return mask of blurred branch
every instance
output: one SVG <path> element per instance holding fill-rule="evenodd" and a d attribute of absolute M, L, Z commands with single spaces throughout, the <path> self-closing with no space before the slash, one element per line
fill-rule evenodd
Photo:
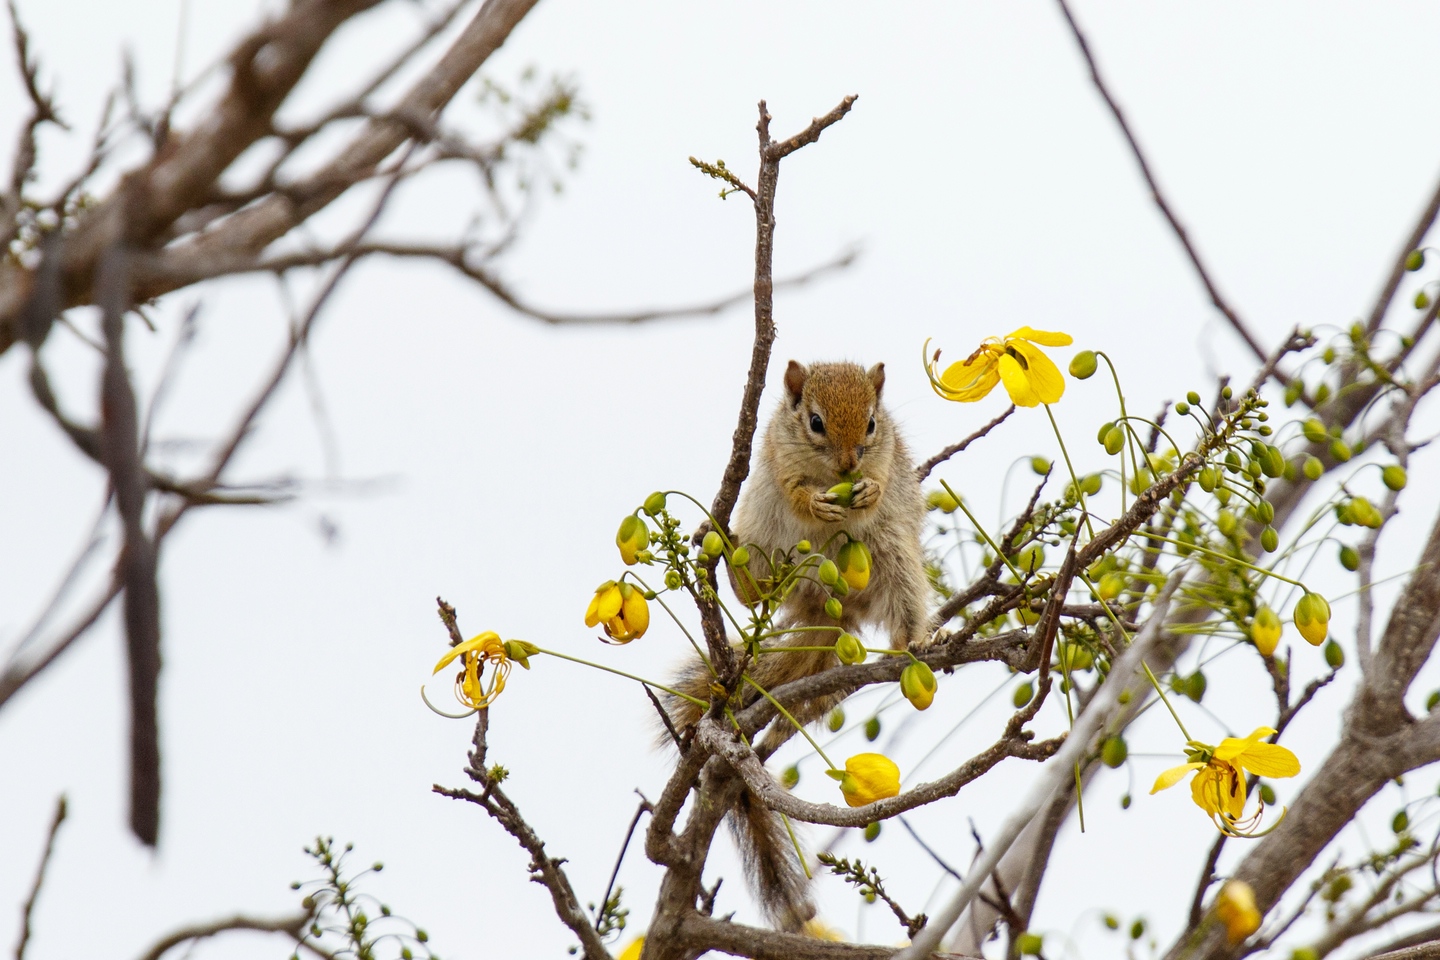
<path fill-rule="evenodd" d="M 178 945 L 209 938 L 230 931 L 252 931 L 282 933 L 300 944 L 306 926 L 311 922 L 312 913 L 304 912 L 298 914 L 274 918 L 258 918 L 242 915 L 238 915 L 181 928 L 165 936 L 150 947 L 138 960 L 157 960 Z"/>
<path fill-rule="evenodd" d="M 31 923 L 33 911 L 44 883 L 47 869 L 52 854 L 57 833 L 67 814 L 68 809 L 66 797 L 62 794 L 57 800 L 55 812 L 47 834 L 47 838 L 38 869 L 29 894 L 22 909 L 22 919 L 20 935 L 15 954 L 16 960 L 24 960 L 26 950 L 31 933 Z"/>
<path fill-rule="evenodd" d="M 1242 319 L 1220 293 L 1184 228 L 1158 185 L 1150 166 L 1122 111 L 1102 77 L 1085 36 L 1075 20 L 1066 0 L 1056 0 L 1086 63 L 1093 83 L 1114 117 L 1137 163 L 1155 204 L 1169 224 L 1184 250 L 1212 302 L 1262 364 L 1268 354 Z M 1276 379 L 1283 384 L 1288 382 L 1288 377 L 1275 370 Z"/>

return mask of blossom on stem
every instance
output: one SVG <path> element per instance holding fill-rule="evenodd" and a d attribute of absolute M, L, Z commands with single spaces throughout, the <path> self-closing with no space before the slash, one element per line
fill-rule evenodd
<path fill-rule="evenodd" d="M 1253 888 L 1245 881 L 1229 880 L 1221 887 L 1214 905 L 1215 917 L 1226 927 L 1227 939 L 1231 945 L 1238 945 L 1259 929 L 1263 917 L 1256 904 Z"/>
<path fill-rule="evenodd" d="M 933 388 L 943 398 L 960 402 L 971 402 L 983 399 L 999 382 L 1003 384 L 1015 405 L 1028 407 L 1058 402 L 1065 389 L 1063 374 L 1038 346 L 1057 347 L 1070 345 L 1074 340 L 1066 333 L 1035 330 L 1026 325 L 1003 337 L 989 337 L 965 360 L 952 364 L 941 373 L 937 373 L 938 351 L 926 367 Z"/>
<path fill-rule="evenodd" d="M 452 647 L 438 663 L 432 673 L 437 673 L 458 658 L 462 658 L 463 668 L 456 678 L 455 695 L 461 703 L 473 709 L 485 709 L 503 690 L 511 668 L 511 659 L 497 632 L 486 632 Z M 484 665 L 488 663 L 492 668 L 488 690 L 483 683 Z"/>
<path fill-rule="evenodd" d="M 1188 763 L 1164 771 L 1155 781 L 1151 794 L 1175 785 L 1193 770 L 1195 775 L 1191 782 L 1192 798 L 1210 817 L 1220 831 L 1230 836 L 1251 837 L 1261 835 L 1256 831 L 1263 813 L 1264 801 L 1249 819 L 1241 820 L 1246 799 L 1246 773 L 1275 778 L 1293 777 L 1301 771 L 1299 761 L 1288 748 L 1262 741 L 1277 732 L 1272 728 L 1260 727 L 1245 738 L 1225 738 L 1215 747 L 1192 740 L 1187 748 Z"/>
<path fill-rule="evenodd" d="M 859 807 L 881 799 L 896 796 L 900 790 L 900 775 L 898 766 L 886 756 L 876 753 L 862 753 L 849 758 L 846 762 L 844 771 L 828 770 L 830 776 L 840 781 L 839 785 L 848 805 L 852 807 Z"/>
<path fill-rule="evenodd" d="M 629 583 L 607 581 L 598 586 L 585 614 L 585 623 L 587 627 L 602 625 L 606 634 L 615 642 L 622 644 L 643 636 L 649 625 L 649 609 L 644 594 Z"/>

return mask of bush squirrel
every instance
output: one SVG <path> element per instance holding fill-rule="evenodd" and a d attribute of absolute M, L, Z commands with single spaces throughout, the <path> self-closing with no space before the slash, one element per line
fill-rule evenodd
<path fill-rule="evenodd" d="M 920 542 L 925 506 L 909 452 L 879 398 L 886 378 L 883 363 L 868 369 L 846 362 L 803 365 L 791 360 L 784 374 L 784 395 L 767 426 L 753 471 L 744 487 L 733 521 L 733 541 L 748 546 L 751 558 L 744 570 L 729 569 L 731 584 L 742 601 L 754 596 L 751 577 L 762 580 L 770 574 L 770 554 L 784 554 L 804 539 L 833 560 L 845 540 L 842 531 L 867 544 L 874 560 L 868 585 L 845 596 L 840 622 L 825 614 L 825 591 L 811 579 L 801 580 L 776 613 L 775 630 L 799 627 L 834 627 L 834 634 L 811 630 L 786 635 L 779 643 L 801 647 L 834 643 L 841 630 L 858 634 L 865 625 L 883 626 L 894 650 L 919 645 L 927 640 L 929 586 Z M 730 819 L 752 883 L 771 922 L 782 929 L 797 930 L 816 912 L 795 849 L 782 820 L 747 792 L 743 792 Z M 747 673 L 767 690 L 839 664 L 833 651 L 765 655 L 750 662 Z M 710 674 L 696 661 L 676 683 L 677 689 L 704 700 L 710 698 Z M 801 724 L 820 719 L 844 697 L 835 694 L 798 705 L 791 711 Z M 667 707 L 677 730 L 699 721 L 702 709 L 687 701 L 672 697 Z M 829 488 L 856 475 L 848 508 Z M 740 695 L 751 703 L 758 695 L 747 685 Z"/>

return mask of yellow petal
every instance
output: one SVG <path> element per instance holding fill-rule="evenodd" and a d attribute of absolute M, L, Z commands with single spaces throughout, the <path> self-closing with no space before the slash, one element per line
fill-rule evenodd
<path fill-rule="evenodd" d="M 1253 889 L 1243 881 L 1229 880 L 1222 886 L 1215 903 L 1215 915 L 1226 928 L 1227 938 L 1232 945 L 1239 944 L 1260 928 L 1263 917 L 1256 904 Z"/>
<path fill-rule="evenodd" d="M 596 593 L 592 598 L 587 608 L 585 616 L 585 623 L 587 627 L 595 627 L 600 621 L 599 613 L 600 593 Z"/>
<path fill-rule="evenodd" d="M 1030 344 L 1023 341 L 1017 341 L 1010 346 L 1023 356 L 1028 367 L 1026 374 L 1031 386 L 1041 403 L 1052 404 L 1058 401 L 1064 393 L 1065 383 L 1063 375 L 1047 355 Z"/>
<path fill-rule="evenodd" d="M 1206 765 L 1204 763 L 1192 762 L 1169 769 L 1160 774 L 1150 792 L 1152 795 L 1162 790 L 1174 786 L 1190 772 Z"/>
<path fill-rule="evenodd" d="M 1040 400 L 1032 387 L 1027 372 L 1015 358 L 1007 354 L 1000 358 L 997 365 L 1000 377 L 1011 399 L 1016 405 L 1024 407 L 1033 407 L 1039 404 Z"/>
<path fill-rule="evenodd" d="M 623 617 L 633 637 L 638 638 L 642 636 L 648 628 L 650 617 L 648 605 L 641 591 L 637 590 L 623 603 Z"/>
<path fill-rule="evenodd" d="M 596 611 L 598 620 L 603 621 L 608 621 L 614 618 L 619 612 L 623 604 L 623 596 L 617 584 L 598 594 Z"/>
<path fill-rule="evenodd" d="M 1006 336 L 1005 340 L 1020 339 L 1045 346 L 1054 347 L 1067 346 L 1073 344 L 1073 338 L 1068 334 L 1061 332 L 1043 331 L 1024 326 Z"/>
<path fill-rule="evenodd" d="M 898 766 L 886 756 L 876 753 L 861 753 L 846 760 L 844 777 L 839 785 L 848 805 L 855 807 L 862 806 L 880 799 L 896 796 L 900 789 L 900 774 Z"/>
<path fill-rule="evenodd" d="M 1241 767 L 1260 776 L 1276 778 L 1292 777 L 1300 773 L 1301 767 L 1295 754 L 1283 746 L 1265 743 L 1258 743 L 1252 745 L 1233 761 Z"/>
<path fill-rule="evenodd" d="M 960 402 L 974 402 L 986 396 L 999 381 L 995 356 L 984 348 L 974 359 L 953 364 L 941 375 L 937 389 L 947 398 Z"/>
<path fill-rule="evenodd" d="M 432 672 L 432 675 L 438 672 L 459 657 L 473 651 L 483 651 L 486 645 L 491 642 L 499 642 L 499 635 L 493 632 L 486 632 L 463 642 L 451 648 L 440 660 Z"/>
<path fill-rule="evenodd" d="M 1237 820 L 1242 816 L 1246 795 L 1246 787 L 1243 774 L 1229 763 L 1212 761 L 1192 780 L 1192 798 L 1197 805 L 1213 816 L 1222 814 L 1232 820 Z"/>
<path fill-rule="evenodd" d="M 1260 742 L 1273 735 L 1277 732 L 1274 728 L 1266 727 L 1260 727 L 1244 738 L 1224 738 L 1215 749 L 1213 755 L 1217 759 L 1223 761 L 1232 761 L 1253 745 Z"/>
<path fill-rule="evenodd" d="M 641 955 L 643 948 L 645 937 L 641 935 L 631 942 L 619 955 L 617 960 L 640 960 Z"/>

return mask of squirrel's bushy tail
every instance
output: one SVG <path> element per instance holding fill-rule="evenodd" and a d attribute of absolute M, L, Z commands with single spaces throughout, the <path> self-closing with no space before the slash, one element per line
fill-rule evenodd
<path fill-rule="evenodd" d="M 780 815 L 768 809 L 749 790 L 743 790 L 727 818 L 740 851 L 748 882 L 757 895 L 767 919 L 777 929 L 797 933 L 817 912 L 809 892 L 809 881 L 799 860 L 800 854 Z"/>

